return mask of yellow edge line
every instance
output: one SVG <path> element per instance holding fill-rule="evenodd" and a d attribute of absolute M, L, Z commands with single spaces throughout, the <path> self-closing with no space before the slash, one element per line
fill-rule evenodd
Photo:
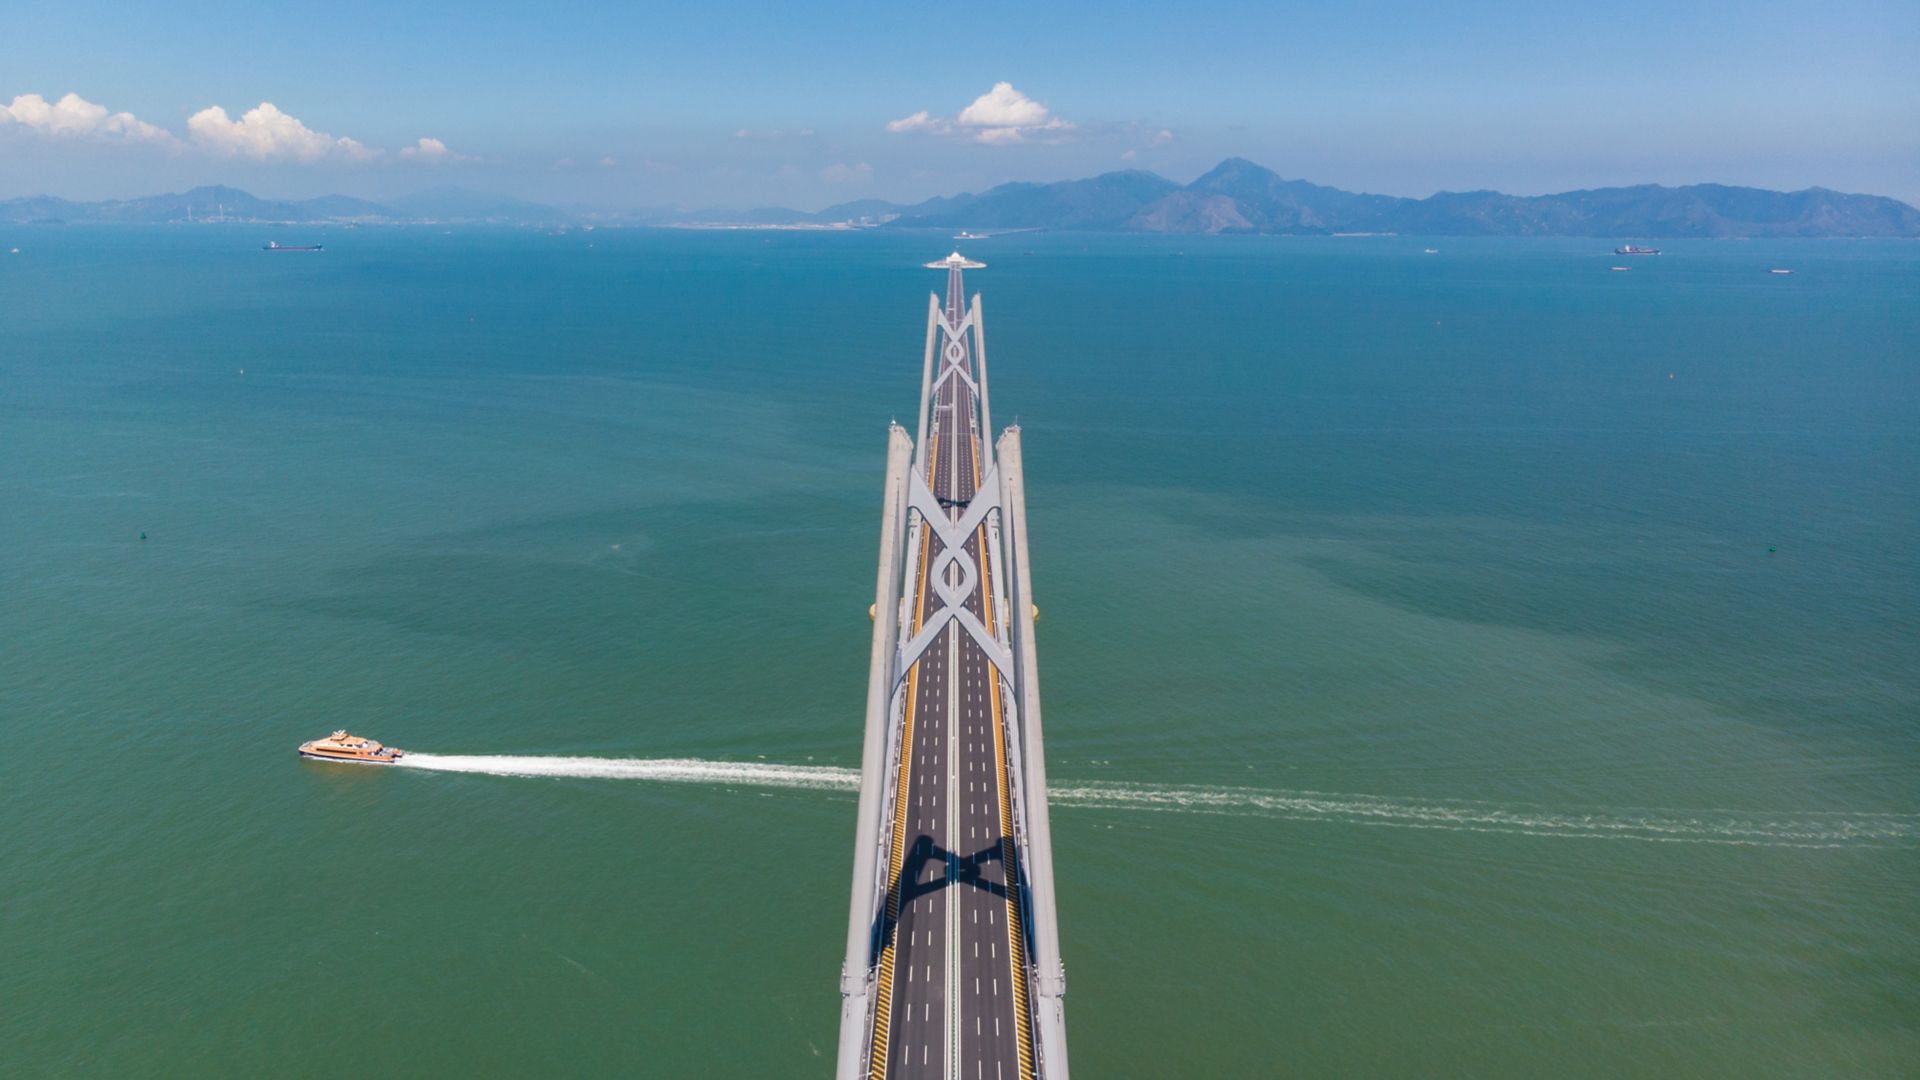
<path fill-rule="evenodd" d="M 891 1001 L 901 886 L 897 880 L 904 853 L 904 826 L 911 772 L 912 738 L 919 666 L 917 660 L 910 670 L 908 695 L 903 722 L 901 769 L 896 792 L 896 818 L 890 852 L 888 903 L 888 937 L 883 947 L 876 997 L 874 1029 L 869 1061 L 869 1078 L 879 1080 L 885 1075 L 891 1028 Z M 927 558 L 931 532 L 923 521 L 922 548 L 917 566 L 917 586 L 913 625 L 916 635 L 923 621 Z M 930 449 L 937 453 L 938 437 L 937 432 L 930 441 Z"/>
<path fill-rule="evenodd" d="M 1019 1074 L 1022 1080 L 1032 1080 L 1034 1069 L 1025 981 L 1024 934 L 1020 910 L 1020 884 L 1017 857 L 1013 844 L 1013 828 L 1010 792 L 1006 773 L 1005 734 L 997 674 L 990 686 L 990 698 L 994 720 L 996 769 L 999 792 L 1003 864 L 1007 890 L 1006 901 L 1010 975 L 1014 998 L 1016 1037 L 1019 1056 Z M 984 526 L 979 547 L 985 552 Z M 988 571 L 983 567 L 983 583 L 987 583 Z M 992 595 L 988 590 L 983 595 L 983 599 Z M 987 628 L 992 632 L 990 619 Z"/>
<path fill-rule="evenodd" d="M 1020 1080 L 1032 1080 L 1035 1074 L 1025 980 L 1024 935 L 1020 917 L 1018 865 L 1012 842 L 1013 827 L 1005 757 L 1005 740 L 1000 693 L 1000 680 L 997 673 L 990 683 L 990 696 L 995 732 L 996 770 L 999 787 L 1003 866 L 1007 885 L 1007 921 L 1010 965 L 1014 1002 Z M 982 581 L 982 606 L 989 637 L 994 634 L 993 595 L 986 527 L 984 523 L 978 529 L 977 549 L 980 554 Z M 972 462 L 977 495 L 980 481 L 980 451 L 976 444 Z"/>

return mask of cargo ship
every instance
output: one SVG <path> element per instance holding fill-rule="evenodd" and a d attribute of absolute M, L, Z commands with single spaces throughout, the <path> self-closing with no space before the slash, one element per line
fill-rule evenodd
<path fill-rule="evenodd" d="M 285 252 L 315 252 L 324 250 L 323 245 L 316 244 L 310 245 L 283 245 L 276 241 L 270 241 L 262 250 Z"/>
<path fill-rule="evenodd" d="M 378 741 L 352 735 L 343 729 L 336 731 L 326 738 L 313 740 L 299 745 L 299 756 L 321 760 L 342 761 L 386 765 L 393 765 L 404 754 L 400 751 L 386 747 Z"/>
<path fill-rule="evenodd" d="M 1615 248 L 1614 254 L 1636 256 L 1659 255 L 1660 249 L 1648 247 L 1640 247 L 1630 244 Z"/>

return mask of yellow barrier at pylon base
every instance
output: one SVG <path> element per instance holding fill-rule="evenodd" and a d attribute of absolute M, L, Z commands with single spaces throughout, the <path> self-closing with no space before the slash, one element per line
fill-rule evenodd
<path fill-rule="evenodd" d="M 877 617 L 877 604 L 870 604 L 869 611 L 869 617 L 870 621 L 874 621 Z"/>
<path fill-rule="evenodd" d="M 1040 620 L 1040 610 L 1036 605 L 1032 605 L 1031 608 L 1032 619 L 1036 622 Z"/>

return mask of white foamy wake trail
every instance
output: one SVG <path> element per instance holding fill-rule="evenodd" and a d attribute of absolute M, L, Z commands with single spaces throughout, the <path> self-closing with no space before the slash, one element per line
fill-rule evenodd
<path fill-rule="evenodd" d="M 438 771 L 477 773 L 508 776 L 621 779 L 799 789 L 854 790 L 860 784 L 858 771 L 835 767 L 760 763 L 728 762 L 697 759 L 620 759 L 616 758 L 506 755 L 460 756 L 406 752 L 397 765 Z"/>
<path fill-rule="evenodd" d="M 1282 789 L 1097 783 L 1055 785 L 1049 793 L 1053 805 L 1075 808 L 1209 814 L 1382 827 L 1582 839 L 1775 847 L 1902 846 L 1920 841 L 1920 815 L 1837 812 L 1763 813 L 1730 810 L 1610 807 L 1561 808 L 1467 800 L 1423 799 Z M 407 752 L 397 764 L 418 769 L 526 777 L 622 779 L 716 785 L 849 792 L 859 788 L 859 770 L 841 767 L 679 758 L 638 759 L 511 755 L 454 756 Z"/>
<path fill-rule="evenodd" d="M 1762 813 L 1730 810 L 1614 807 L 1561 808 L 1470 800 L 1412 799 L 1357 794 L 1222 787 L 1188 787 L 1097 783 L 1054 787 L 1050 794 L 1055 803 L 1084 807 L 1251 816 L 1372 826 L 1588 839 L 1778 847 L 1824 847 L 1904 844 L 1920 840 L 1920 815 L 1834 812 Z"/>

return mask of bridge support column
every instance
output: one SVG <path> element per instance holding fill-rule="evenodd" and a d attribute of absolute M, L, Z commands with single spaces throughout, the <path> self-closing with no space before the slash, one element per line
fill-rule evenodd
<path fill-rule="evenodd" d="M 884 895 L 880 869 L 885 860 L 882 827 L 889 776 L 894 673 L 899 630 L 899 605 L 908 485 L 913 443 L 897 423 L 890 429 L 873 621 L 869 682 L 848 932 L 841 980 L 842 1016 L 835 1077 L 846 1080 L 866 1075 L 865 1059 L 874 1006 L 872 970 L 876 927 Z"/>

